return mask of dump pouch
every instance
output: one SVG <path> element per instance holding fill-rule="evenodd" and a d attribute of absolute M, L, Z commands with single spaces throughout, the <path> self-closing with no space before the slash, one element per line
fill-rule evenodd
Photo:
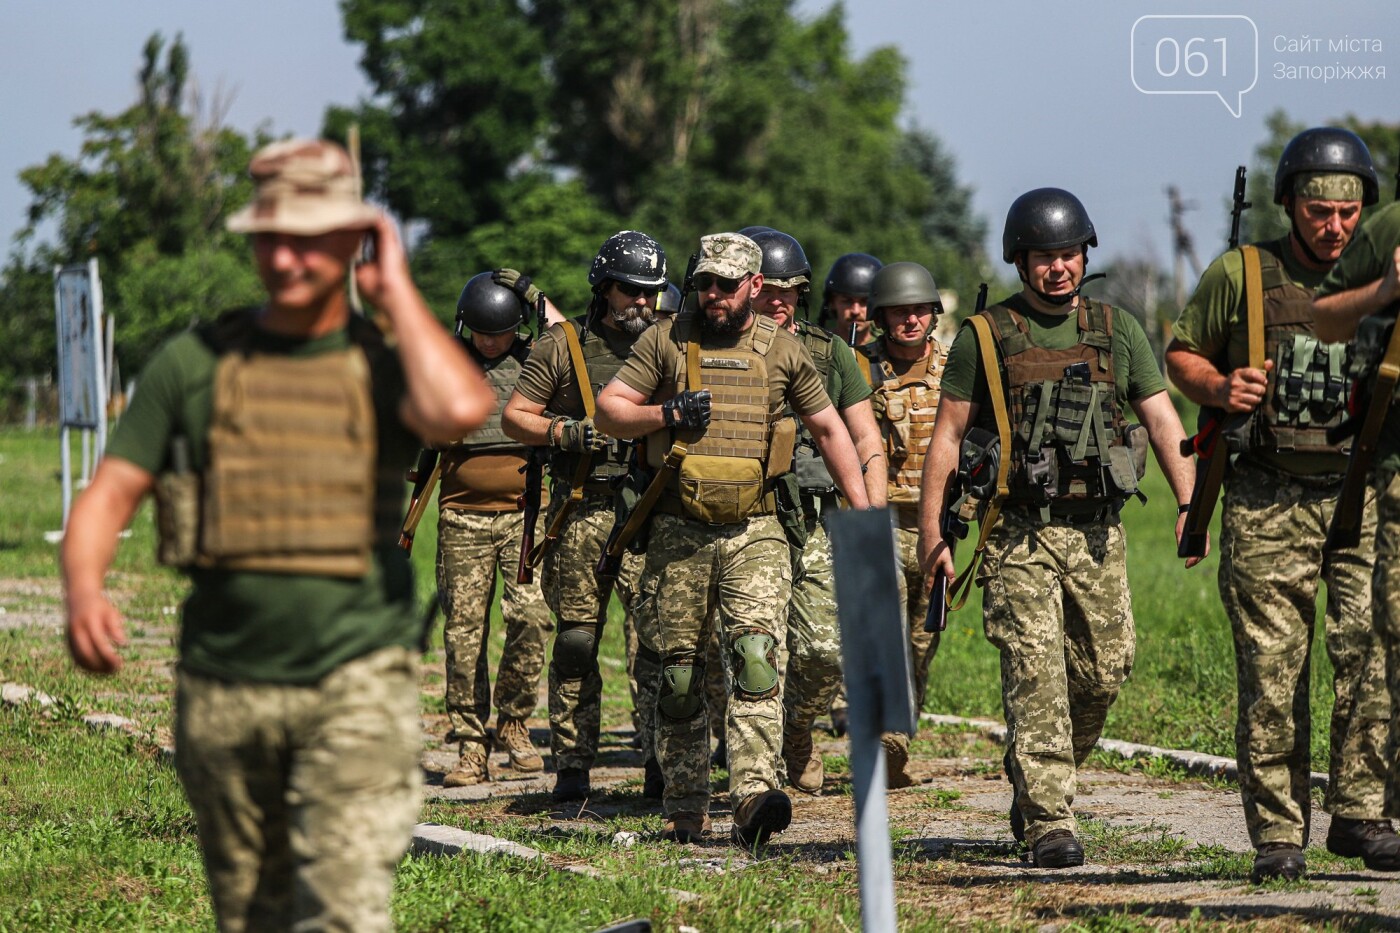
<path fill-rule="evenodd" d="M 686 515 L 699 521 L 714 524 L 736 524 L 759 511 L 765 488 L 762 461 L 749 458 L 691 454 L 682 461 L 678 472 L 681 506 Z"/>
<path fill-rule="evenodd" d="M 806 523 L 801 501 L 800 482 L 795 472 L 788 472 L 773 482 L 777 518 L 796 560 L 805 548 L 808 538 Z"/>
<path fill-rule="evenodd" d="M 620 528 L 625 525 L 634 513 L 654 475 L 650 470 L 635 466 L 631 471 L 610 481 L 614 484 L 615 527 Z M 646 552 L 651 524 L 650 515 L 627 544 L 628 552 L 639 554 Z"/>
<path fill-rule="evenodd" d="M 1147 456 L 1150 440 L 1146 428 L 1140 424 L 1129 424 L 1123 429 L 1123 445 L 1111 447 L 1108 452 L 1107 465 L 1107 486 L 1109 490 L 1125 496 L 1140 495 L 1139 484 L 1145 473 Z"/>
<path fill-rule="evenodd" d="M 798 434 L 796 417 L 784 417 L 774 424 L 771 431 L 769 449 L 765 474 L 766 479 L 772 480 L 781 475 L 792 472 Z"/>

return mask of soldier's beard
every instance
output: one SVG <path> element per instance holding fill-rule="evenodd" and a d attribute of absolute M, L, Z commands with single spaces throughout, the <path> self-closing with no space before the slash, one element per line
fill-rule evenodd
<path fill-rule="evenodd" d="M 704 332 L 717 337 L 731 337 L 742 333 L 753 313 L 752 300 L 748 299 L 741 307 L 733 309 L 722 309 L 718 303 L 707 305 L 701 318 L 701 327 Z M 717 308 L 723 312 L 716 318 L 711 312 Z"/>
<path fill-rule="evenodd" d="M 655 322 L 655 312 L 647 306 L 629 305 L 621 309 L 611 311 L 612 321 L 625 333 L 632 336 L 639 335 Z"/>

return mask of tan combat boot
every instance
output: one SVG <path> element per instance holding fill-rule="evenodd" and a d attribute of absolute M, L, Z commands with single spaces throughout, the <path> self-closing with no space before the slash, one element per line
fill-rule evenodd
<path fill-rule="evenodd" d="M 523 719 L 498 719 L 497 728 L 497 746 L 508 753 L 510 766 L 515 770 L 524 773 L 542 772 L 544 768 L 544 761 L 532 744 L 528 728 Z"/>
<path fill-rule="evenodd" d="M 460 749 L 459 760 L 455 768 L 443 777 L 443 786 L 448 788 L 470 786 L 489 781 L 487 746 L 473 742 L 463 742 Z"/>
<path fill-rule="evenodd" d="M 782 752 L 787 772 L 789 785 L 806 794 L 817 795 L 821 792 L 824 779 L 824 766 L 820 755 L 814 750 L 810 728 L 785 728 Z"/>
<path fill-rule="evenodd" d="M 897 789 L 912 786 L 914 780 L 908 769 L 909 750 L 909 738 L 901 733 L 888 732 L 882 734 L 881 740 L 885 755 L 888 789 Z"/>

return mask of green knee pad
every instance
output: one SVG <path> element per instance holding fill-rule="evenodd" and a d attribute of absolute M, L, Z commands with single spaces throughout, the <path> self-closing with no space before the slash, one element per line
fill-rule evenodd
<path fill-rule="evenodd" d="M 774 651 L 776 640 L 766 632 L 752 631 L 734 638 L 731 643 L 736 698 L 753 701 L 767 699 L 777 695 L 779 688 L 779 675 L 776 669 Z"/>
<path fill-rule="evenodd" d="M 658 710 L 669 719 L 679 721 L 689 720 L 699 714 L 704 705 L 703 676 L 693 663 L 665 665 L 662 670 L 661 688 L 658 700 Z"/>

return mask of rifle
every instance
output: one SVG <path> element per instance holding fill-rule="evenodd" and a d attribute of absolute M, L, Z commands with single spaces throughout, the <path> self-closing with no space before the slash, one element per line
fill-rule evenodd
<path fill-rule="evenodd" d="M 965 539 L 968 533 L 971 515 L 965 514 L 971 502 L 966 493 L 971 477 L 967 464 L 969 441 L 965 438 L 963 444 L 957 473 L 955 479 L 955 501 L 946 508 L 940 523 L 942 538 L 949 548 L 950 558 L 954 553 L 957 540 Z M 948 579 L 940 574 L 931 591 L 929 604 L 924 623 L 924 630 L 927 634 L 946 630 L 947 616 Z M 973 314 L 985 311 L 989 286 L 985 283 L 980 283 Z M 994 476 L 996 472 L 995 465 L 990 473 Z"/>
<path fill-rule="evenodd" d="M 1352 548 L 1359 545 L 1367 480 L 1374 462 L 1376 445 L 1400 379 L 1400 331 L 1395 325 L 1396 308 L 1392 307 L 1362 320 L 1352 349 L 1355 355 L 1364 358 L 1359 368 L 1354 360 L 1350 368 L 1366 370 L 1374 363 L 1380 346 L 1385 345 L 1375 370 L 1375 382 L 1368 392 L 1364 387 L 1364 376 L 1357 378 L 1350 403 L 1351 418 L 1328 430 L 1328 440 L 1333 443 L 1355 434 L 1346 471 L 1325 542 L 1326 548 Z"/>
<path fill-rule="evenodd" d="M 525 465 L 521 469 L 525 476 L 524 490 L 516 503 L 523 513 L 523 526 L 520 552 L 517 565 L 517 584 L 532 585 L 535 562 L 530 559 L 535 547 L 535 532 L 542 506 L 542 490 L 547 447 L 530 447 Z M 541 293 L 535 303 L 535 337 L 541 336 L 546 328 L 545 296 Z"/>
<path fill-rule="evenodd" d="M 1228 243 L 1229 250 L 1239 247 L 1241 218 L 1243 211 L 1252 206 L 1250 202 L 1245 201 L 1246 181 L 1246 167 L 1240 164 L 1236 171 L 1233 194 L 1233 207 L 1231 213 L 1231 228 Z"/>
<path fill-rule="evenodd" d="M 622 555 L 644 526 L 656 501 L 685 454 L 685 444 L 676 440 L 667 456 L 664 467 L 651 477 L 635 506 L 629 510 L 617 510 L 614 522 L 595 568 L 595 574 L 600 584 L 600 602 L 605 606 L 621 570 Z M 687 300 L 694 288 L 693 280 L 700 253 L 693 253 L 690 257 L 683 277 L 680 306 L 683 310 Z M 698 344 L 690 340 L 688 350 L 695 358 L 687 362 L 687 380 L 697 380 L 699 375 Z M 640 445 L 633 448 L 633 459 L 628 476 L 641 473 L 638 461 Z"/>
<path fill-rule="evenodd" d="M 1230 414 L 1219 408 L 1203 407 L 1199 411 L 1196 435 L 1183 440 L 1181 450 L 1184 456 L 1196 455 L 1195 477 L 1185 525 L 1178 547 L 1178 556 L 1184 558 L 1203 557 L 1207 547 L 1209 527 L 1231 455 L 1241 450 L 1245 440 L 1241 435 L 1253 415 L 1253 411 Z M 1249 333 L 1249 367 L 1264 369 L 1264 349 L 1262 315 L 1262 296 L 1258 255 L 1249 246 L 1244 250 L 1246 297 Z M 1229 249 L 1239 248 L 1241 215 L 1251 204 L 1245 200 L 1246 168 L 1239 165 L 1235 175 Z"/>
<path fill-rule="evenodd" d="M 420 451 L 416 465 L 406 473 L 406 481 L 413 484 L 408 510 L 402 526 L 398 544 L 407 553 L 411 554 L 417 527 L 431 500 L 433 491 L 439 479 L 441 470 L 440 451 L 425 448 Z"/>

